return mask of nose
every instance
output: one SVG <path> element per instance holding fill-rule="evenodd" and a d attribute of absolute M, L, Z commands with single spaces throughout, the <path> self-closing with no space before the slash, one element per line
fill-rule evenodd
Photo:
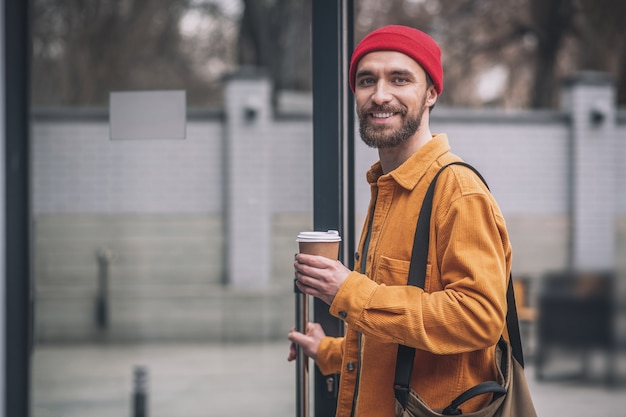
<path fill-rule="evenodd" d="M 391 95 L 389 85 L 385 81 L 381 79 L 377 83 L 374 91 L 372 97 L 372 101 L 379 105 L 390 102 L 391 100 Z"/>

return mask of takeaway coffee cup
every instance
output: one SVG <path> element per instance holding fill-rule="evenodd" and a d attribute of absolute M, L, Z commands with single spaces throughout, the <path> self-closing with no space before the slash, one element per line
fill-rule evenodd
<path fill-rule="evenodd" d="M 339 246 L 341 241 L 341 237 L 338 231 L 334 230 L 330 230 L 326 232 L 316 231 L 308 231 L 302 232 L 298 235 L 296 240 L 299 245 L 299 249 L 300 253 L 324 256 L 329 259 L 338 260 Z"/>

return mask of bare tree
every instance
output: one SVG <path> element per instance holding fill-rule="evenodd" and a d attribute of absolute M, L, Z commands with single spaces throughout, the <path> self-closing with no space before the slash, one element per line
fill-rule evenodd
<path fill-rule="evenodd" d="M 556 91 L 555 81 L 557 76 L 556 69 L 557 59 L 565 37 L 571 27 L 574 11 L 570 0 L 530 0 L 531 20 L 528 25 L 536 39 L 533 79 L 534 83 L 533 87 L 531 107 L 550 107 L 554 104 Z"/>
<path fill-rule="evenodd" d="M 202 8 L 203 13 L 215 13 L 220 18 L 219 9 L 208 3 L 186 0 L 33 0 L 32 11 L 33 44 L 32 77 L 33 105 L 100 106 L 107 103 L 109 91 L 135 89 L 187 89 L 189 102 L 200 105 L 213 103 L 217 84 L 209 85 L 185 45 L 180 26 L 182 17 L 194 8 Z M 213 45 L 224 45 L 222 41 Z"/>
<path fill-rule="evenodd" d="M 603 71 L 610 73 L 613 77 L 618 87 L 618 96 L 620 104 L 626 104 L 626 24 L 626 2 L 619 0 L 579 0 L 575 2 L 577 10 L 573 26 L 574 35 L 578 41 L 576 51 L 578 68 Z"/>
<path fill-rule="evenodd" d="M 482 106 L 489 104 L 508 107 L 552 107 L 558 103 L 558 84 L 563 78 L 581 70 L 593 69 L 612 73 L 619 88 L 620 103 L 626 103 L 625 35 L 626 3 L 622 0 L 392 0 L 385 2 L 361 0 L 357 4 L 357 39 L 373 28 L 389 23 L 406 24 L 422 29 L 433 35 L 442 46 L 445 75 L 444 94 L 440 99 L 443 104 L 459 106 Z M 508 75 L 505 88 L 500 99 L 487 104 L 478 92 L 481 77 L 494 67 L 503 67 Z"/>
<path fill-rule="evenodd" d="M 244 11 L 241 21 L 238 52 L 240 65 L 250 65 L 263 68 L 268 72 L 272 79 L 276 90 L 289 89 L 306 91 L 311 89 L 311 20 L 312 0 L 244 0 Z"/>
<path fill-rule="evenodd" d="M 226 2 L 209 0 L 32 0 L 33 40 L 32 102 L 36 105 L 104 105 L 109 91 L 125 89 L 178 88 L 187 90 L 189 103 L 196 106 L 218 105 L 220 101 L 221 75 L 239 65 L 265 68 L 272 79 L 276 90 L 291 89 L 310 91 L 312 85 L 311 66 L 311 0 L 245 0 Z M 430 33 L 442 45 L 445 80 L 441 103 L 456 106 L 553 107 L 558 103 L 558 84 L 562 78 L 585 69 L 609 72 L 617 82 L 619 103 L 626 102 L 626 1 L 616 0 L 356 0 L 355 5 L 355 40 L 359 40 L 372 29 L 391 23 L 410 25 Z M 225 4 L 242 6 L 237 13 L 228 13 L 223 8 Z M 190 21 L 204 22 L 191 31 L 187 26 Z M 487 97 L 482 91 L 486 85 L 494 91 Z"/>

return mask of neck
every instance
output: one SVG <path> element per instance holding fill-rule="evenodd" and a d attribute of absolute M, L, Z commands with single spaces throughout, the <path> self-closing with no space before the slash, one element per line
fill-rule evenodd
<path fill-rule="evenodd" d="M 394 170 L 404 163 L 407 159 L 421 148 L 432 139 L 432 135 L 427 125 L 426 124 L 425 129 L 420 129 L 408 140 L 398 146 L 391 148 L 383 148 L 378 150 L 381 166 L 384 175 Z"/>

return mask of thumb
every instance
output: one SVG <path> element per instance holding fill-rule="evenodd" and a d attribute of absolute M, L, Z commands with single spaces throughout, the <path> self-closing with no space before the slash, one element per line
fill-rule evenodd
<path fill-rule="evenodd" d="M 295 343 L 299 345 L 305 343 L 309 337 L 300 332 L 293 330 L 295 331 L 291 331 L 288 335 L 288 338 L 290 341 Z"/>

